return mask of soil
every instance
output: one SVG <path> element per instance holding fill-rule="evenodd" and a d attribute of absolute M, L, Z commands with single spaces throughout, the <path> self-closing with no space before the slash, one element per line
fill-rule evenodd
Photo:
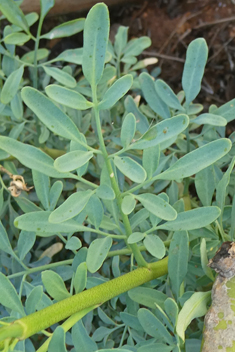
<path fill-rule="evenodd" d="M 166 81 L 176 93 L 182 89 L 181 80 L 187 47 L 192 40 L 199 37 L 205 38 L 209 48 L 209 56 L 202 84 L 202 89 L 197 100 L 207 108 L 212 104 L 219 106 L 235 97 L 235 0 L 128 0 L 126 4 L 110 7 L 111 29 L 110 36 L 113 40 L 119 25 L 129 26 L 129 39 L 142 36 L 149 36 L 152 41 L 151 47 L 145 50 L 141 57 L 158 57 L 158 65 L 161 69 L 160 77 Z M 41 44 L 48 46 L 51 51 L 50 58 L 55 57 L 66 49 L 82 47 L 82 32 L 71 37 L 42 42 Z M 83 13 L 73 13 L 48 17 L 44 23 L 43 33 L 47 32 L 55 26 L 69 20 L 86 16 L 87 12 Z M 148 67 L 149 72 L 154 67 Z"/>
<path fill-rule="evenodd" d="M 158 64 L 161 68 L 161 76 L 177 93 L 181 88 L 181 79 L 186 50 L 189 43 L 195 38 L 202 37 L 206 39 L 209 49 L 209 56 L 204 78 L 203 78 L 201 95 L 198 100 L 210 104 L 220 105 L 229 100 L 235 98 L 235 2 L 231 0 L 225 0 L 221 1 L 213 0 L 167 0 L 169 1 L 160 0 L 158 1 L 145 1 L 141 5 L 123 8 L 119 18 L 115 14 L 113 20 L 124 25 L 130 26 L 129 33 L 131 37 L 146 35 L 150 37 L 152 41 L 152 46 L 145 51 L 143 55 L 150 57 L 156 57 L 159 59 Z"/>
<path fill-rule="evenodd" d="M 158 65 L 161 69 L 161 76 L 177 93 L 181 88 L 181 79 L 186 50 L 189 43 L 194 39 L 200 37 L 205 38 L 209 47 L 209 56 L 204 78 L 202 84 L 202 90 L 197 100 L 208 105 L 213 104 L 220 105 L 231 99 L 235 98 L 235 0 L 154 0 L 139 1 L 135 0 L 134 3 L 110 8 L 111 26 L 111 38 L 113 38 L 119 25 L 124 25 L 129 27 L 129 38 L 139 37 L 145 35 L 150 37 L 152 41 L 152 45 L 143 54 L 144 57 L 155 57 L 159 58 Z M 65 49 L 82 46 L 82 33 L 69 38 L 50 42 L 51 56 L 55 56 Z M 68 20 L 86 15 L 86 13 L 74 13 L 65 16 L 61 15 L 49 18 L 46 22 L 43 30 L 46 32 L 56 25 Z"/>

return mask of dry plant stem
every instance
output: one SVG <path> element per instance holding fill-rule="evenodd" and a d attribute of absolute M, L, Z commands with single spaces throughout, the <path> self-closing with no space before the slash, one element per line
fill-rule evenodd
<path fill-rule="evenodd" d="M 235 16 L 232 16 L 232 17 L 220 19 L 212 22 L 203 23 L 194 27 L 193 29 L 197 29 L 207 26 L 223 23 L 233 21 L 235 21 Z"/>
<path fill-rule="evenodd" d="M 131 289 L 139 286 L 147 282 L 167 274 L 168 257 L 164 258 L 164 259 L 154 263 L 148 264 L 148 267 L 142 267 L 119 277 L 87 290 L 68 298 L 54 304 L 53 305 L 39 311 L 17 320 L 8 326 L 0 327 L 0 341 L 11 338 L 16 337 L 20 340 L 23 340 L 60 321 L 67 318 L 73 314 L 81 311 L 92 306 L 100 305 L 114 297 L 115 297 Z M 0 348 L 3 346 L 1 343 Z"/>
<path fill-rule="evenodd" d="M 147 51 L 143 51 L 142 55 L 143 54 L 147 56 L 159 57 L 167 60 L 175 61 L 183 63 L 185 62 L 185 59 L 180 58 L 173 56 L 171 56 L 159 53 L 160 52 Z"/>

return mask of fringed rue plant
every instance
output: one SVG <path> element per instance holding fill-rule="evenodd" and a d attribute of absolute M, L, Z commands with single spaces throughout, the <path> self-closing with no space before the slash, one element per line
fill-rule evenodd
<path fill-rule="evenodd" d="M 219 107 L 212 105 L 205 112 L 203 105 L 194 102 L 200 90 L 208 53 L 206 42 L 201 38 L 194 40 L 188 47 L 182 78 L 182 90 L 175 94 L 165 82 L 158 78 L 160 71 L 155 68 L 148 74 L 145 65 L 157 63 L 155 59 L 138 61 L 137 56 L 152 43 L 148 37 L 127 40 L 128 29 L 120 25 L 113 44 L 109 40 L 109 15 L 107 7 L 102 3 L 95 5 L 86 18 L 66 22 L 43 34 L 43 20 L 54 4 L 54 0 L 41 0 L 41 13 L 24 15 L 14 0 L 0 0 L 0 10 L 9 23 L 4 28 L 0 46 L 1 59 L 0 82 L 1 89 L 0 100 L 1 135 L 0 140 L 1 177 L 0 202 L 0 293 L 0 347 L 2 351 L 59 352 L 72 351 L 93 352 L 97 351 L 138 352 L 200 352 L 204 316 L 210 303 L 211 289 L 215 276 L 207 264 L 222 242 L 234 240 L 235 219 L 234 184 L 234 133 L 226 139 L 225 126 L 235 118 L 235 99 Z M 40 46 L 41 40 L 65 37 L 84 30 L 84 48 L 66 50 L 54 59 L 48 60 L 49 51 Z M 34 41 L 34 49 L 21 56 L 17 54 L 17 46 L 27 46 L 29 41 Z M 36 37 L 29 29 L 38 20 Z"/>

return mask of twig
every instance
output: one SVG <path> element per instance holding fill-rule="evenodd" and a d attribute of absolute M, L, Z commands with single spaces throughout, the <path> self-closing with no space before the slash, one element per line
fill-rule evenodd
<path fill-rule="evenodd" d="M 191 29 L 190 28 L 188 29 L 179 37 L 178 38 L 178 39 L 171 49 L 171 51 L 170 49 L 171 53 L 173 53 L 177 46 L 179 42 L 182 42 L 184 38 L 185 39 L 191 32 Z"/>
<path fill-rule="evenodd" d="M 148 4 L 148 1 L 145 1 L 143 5 L 137 13 L 133 15 L 130 22 L 129 27 L 131 27 L 131 25 L 136 18 L 140 17 L 140 16 L 146 8 Z"/>
<path fill-rule="evenodd" d="M 185 14 L 179 22 L 174 30 L 167 39 L 162 46 L 159 51 L 159 53 L 162 53 L 163 51 L 169 43 L 170 41 L 173 37 L 177 31 L 178 29 L 179 28 L 186 22 L 190 19 L 199 15 L 203 11 L 198 11 L 197 13 L 189 15 L 187 14 Z"/>
<path fill-rule="evenodd" d="M 218 51 L 208 59 L 208 63 L 218 55 L 224 48 L 225 51 L 225 47 L 234 39 L 235 35 L 235 33 L 226 43 L 222 45 Z"/>
<path fill-rule="evenodd" d="M 203 27 L 217 24 L 222 23 L 233 21 L 235 20 L 235 16 L 232 16 L 232 17 L 221 19 L 215 21 L 203 23 L 194 27 L 193 29 L 198 29 Z"/>
<path fill-rule="evenodd" d="M 147 56 L 159 57 L 167 60 L 175 61 L 183 63 L 185 62 L 185 59 L 180 58 L 176 57 L 163 54 L 162 54 L 158 52 L 143 51 L 143 54 Z"/>
<path fill-rule="evenodd" d="M 208 50 L 210 50 L 213 45 L 216 38 L 220 32 L 220 31 L 224 30 L 227 25 L 227 24 L 222 25 L 224 26 L 218 27 L 210 41 L 208 45 Z"/>

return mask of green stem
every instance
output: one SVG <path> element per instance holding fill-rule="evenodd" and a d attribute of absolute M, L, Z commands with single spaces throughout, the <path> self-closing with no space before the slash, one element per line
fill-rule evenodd
<path fill-rule="evenodd" d="M 40 36 L 43 22 L 43 18 L 44 17 L 40 16 L 39 22 L 37 30 L 37 33 L 35 41 L 34 56 L 34 61 L 33 66 L 34 64 L 33 73 L 33 87 L 37 89 L 38 87 L 38 72 L 37 59 L 37 55 L 39 46 Z"/>
<path fill-rule="evenodd" d="M 128 216 L 123 213 L 121 207 L 122 202 L 122 198 L 116 178 L 106 149 L 103 137 L 102 132 L 99 113 L 97 96 L 96 91 L 96 87 L 92 87 L 92 94 L 94 106 L 93 109 L 94 109 L 98 139 L 99 137 L 100 148 L 103 154 L 104 159 L 110 178 L 113 190 L 114 190 L 117 201 L 117 203 L 123 222 L 126 232 L 126 239 L 131 235 L 132 231 Z M 140 266 L 146 266 L 148 265 L 138 248 L 137 244 L 129 244 L 130 247 L 133 253 L 137 263 Z"/>
<path fill-rule="evenodd" d="M 58 267 L 58 266 L 69 265 L 73 263 L 73 259 L 69 259 L 67 260 L 66 260 L 37 267 L 33 268 L 23 271 L 8 275 L 9 280 L 10 279 L 21 276 L 25 275 L 29 275 L 34 273 L 40 271 L 46 270 Z M 125 255 L 132 254 L 132 250 L 128 248 L 125 248 L 123 249 L 111 251 L 108 253 L 107 257 L 113 257 L 119 255 Z M 145 251 L 146 249 L 146 247 L 144 246 L 140 246 L 138 247 L 140 251 Z"/>
<path fill-rule="evenodd" d="M 100 305 L 109 300 L 121 294 L 152 280 L 167 274 L 167 267 L 168 259 L 167 257 L 155 263 L 148 264 L 148 267 L 142 267 L 132 271 L 119 277 L 87 290 L 49 306 L 39 311 L 17 320 L 8 326 L 0 328 L 0 342 L 8 338 L 16 337 L 22 340 L 27 338 L 44 329 L 46 329 L 52 325 L 61 321 L 78 312 L 90 307 Z"/>
<path fill-rule="evenodd" d="M 185 196 L 189 195 L 189 189 L 190 179 L 188 176 L 185 180 L 184 187 L 183 195 Z M 187 145 L 187 154 L 190 153 L 190 141 L 189 128 L 187 128 L 185 132 L 186 133 Z"/>

